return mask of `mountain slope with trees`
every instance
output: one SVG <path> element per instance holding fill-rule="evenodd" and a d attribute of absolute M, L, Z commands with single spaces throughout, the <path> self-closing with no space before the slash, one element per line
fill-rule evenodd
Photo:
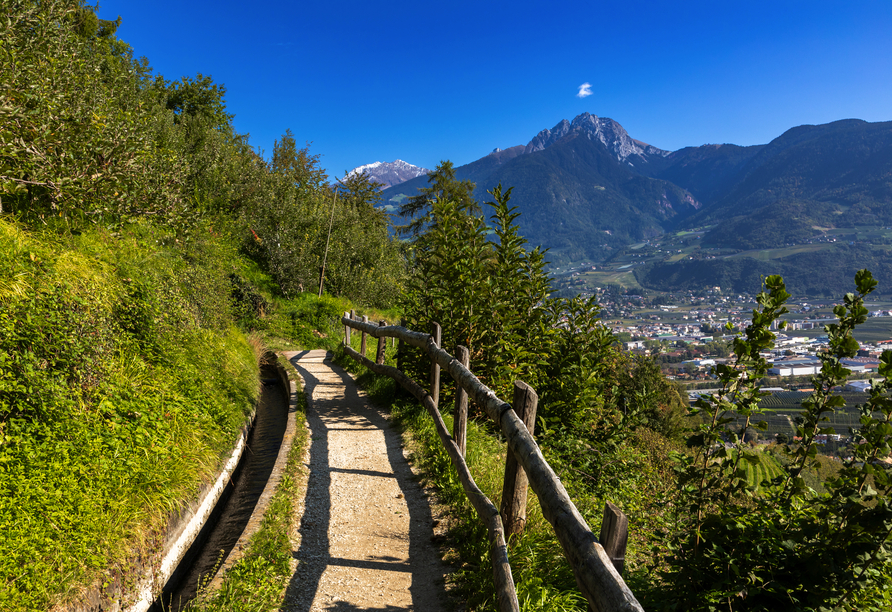
<path fill-rule="evenodd" d="M 691 221 L 695 223 L 723 220 L 730 217 L 756 213 L 759 209 L 786 200 L 832 203 L 845 209 L 845 215 L 836 221 L 843 224 L 888 223 L 892 220 L 892 211 L 888 205 L 892 200 L 892 184 L 889 179 L 892 168 L 892 122 L 870 123 L 858 120 L 845 120 L 818 126 L 802 126 L 789 130 L 758 151 L 738 172 L 733 186 L 718 194 L 714 201 Z"/>
<path fill-rule="evenodd" d="M 626 246 L 669 232 L 706 225 L 715 226 L 703 242 L 712 248 L 738 250 L 759 249 L 804 243 L 822 229 L 874 225 L 892 225 L 892 122 L 875 123 L 853 120 L 793 128 L 766 145 L 742 147 L 732 144 L 689 147 L 670 153 L 631 139 L 617 122 L 584 114 L 540 133 L 527 144 L 491 154 L 472 163 L 455 168 L 455 177 L 475 183 L 475 197 L 481 198 L 498 183 L 514 185 L 522 230 L 531 242 L 550 249 L 552 261 L 608 260 Z M 425 184 L 421 177 L 384 191 L 384 203 L 399 204 Z M 795 269 L 795 260 L 786 262 Z"/>

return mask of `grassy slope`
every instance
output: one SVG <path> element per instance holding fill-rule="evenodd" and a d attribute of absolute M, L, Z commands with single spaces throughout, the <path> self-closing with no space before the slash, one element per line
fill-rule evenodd
<path fill-rule="evenodd" d="M 164 233 L 147 225 L 117 237 L 98 231 L 67 238 L 30 233 L 0 219 L 0 532 L 0 609 L 33 611 L 80 598 L 84 589 L 116 579 L 128 584 L 133 578 L 127 562 L 138 550 L 155 548 L 169 513 L 195 494 L 199 484 L 211 478 L 254 402 L 259 389 L 256 347 L 234 325 L 229 306 L 229 274 L 238 271 L 238 258 L 207 234 L 184 246 L 164 247 Z"/>

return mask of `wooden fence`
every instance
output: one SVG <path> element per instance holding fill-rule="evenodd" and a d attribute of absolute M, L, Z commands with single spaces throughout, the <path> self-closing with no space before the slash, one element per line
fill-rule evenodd
<path fill-rule="evenodd" d="M 585 522 L 532 436 L 537 398 L 535 392 L 523 382 L 517 381 L 514 388 L 513 408 L 477 379 L 469 369 L 467 349 L 458 346 L 459 359 L 440 348 L 439 326 L 434 323 L 431 335 L 380 322 L 376 326 L 365 317 L 359 322 L 348 312 L 341 320 L 345 327 L 345 352 L 374 372 L 389 376 L 414 395 L 425 407 L 433 419 L 439 436 L 456 470 L 466 495 L 487 527 L 498 605 L 501 612 L 520 611 L 507 554 L 506 535 L 523 531 L 528 483 L 538 497 L 543 514 L 552 526 L 575 575 L 577 583 L 592 610 L 599 612 L 644 612 L 642 608 L 621 577 L 628 521 L 613 504 L 606 504 L 600 543 Z M 464 459 L 468 396 L 500 427 L 507 441 L 508 451 L 501 513 L 476 485 Z M 393 338 L 423 350 L 432 361 L 430 392 L 397 368 L 383 364 L 386 338 Z M 448 432 L 438 409 L 440 368 L 451 374 L 457 386 L 453 435 Z M 375 362 L 365 357 L 367 335 L 378 339 Z M 361 332 L 361 353 L 350 347 L 351 328 Z"/>

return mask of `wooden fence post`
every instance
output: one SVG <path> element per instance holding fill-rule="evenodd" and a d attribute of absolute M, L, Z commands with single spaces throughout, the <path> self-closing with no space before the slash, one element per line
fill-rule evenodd
<path fill-rule="evenodd" d="M 349 325 L 345 325 L 345 345 L 350 347 L 351 337 L 351 328 Z M 352 318 L 350 312 L 345 312 L 344 315 L 347 318 Z"/>
<path fill-rule="evenodd" d="M 355 311 L 356 310 L 351 309 L 350 311 L 349 318 L 352 320 L 356 320 Z"/>
<path fill-rule="evenodd" d="M 367 335 L 364 329 L 361 334 L 361 338 L 360 353 L 363 357 L 366 357 Z M 363 323 L 368 323 L 368 316 L 363 315 L 362 320 Z"/>
<path fill-rule="evenodd" d="M 376 364 L 380 365 L 384 364 L 387 338 L 382 336 L 378 338 L 378 342 L 376 354 Z M 378 322 L 380 327 L 386 326 L 386 321 L 382 320 Z"/>
<path fill-rule="evenodd" d="M 467 419 L 468 413 L 468 394 L 458 381 L 456 383 L 456 396 L 453 420 L 453 438 L 462 456 L 466 456 Z M 469 368 L 469 349 L 460 345 L 457 348 L 457 353 L 456 357 L 465 368 Z"/>
<path fill-rule="evenodd" d="M 622 576 L 624 568 L 624 556 L 627 544 L 628 530 L 628 517 L 617 507 L 613 503 L 607 502 L 604 509 L 602 525 L 599 540 L 618 573 Z"/>
<path fill-rule="evenodd" d="M 506 459 L 505 472 L 500 512 L 503 522 L 507 539 L 512 535 L 520 535 L 524 529 L 526 518 L 526 507 L 528 483 L 527 475 L 509 449 Z M 519 419 L 523 422 L 530 434 L 534 433 L 538 397 L 534 390 L 527 384 L 518 380 L 514 384 L 513 402 L 512 406 Z"/>
<path fill-rule="evenodd" d="M 438 407 L 440 379 L 440 366 L 436 361 L 432 361 L 430 387 L 431 385 L 431 395 L 434 405 Z M 435 344 L 439 349 L 441 342 L 441 326 L 437 323 L 433 321 L 431 335 Z"/>
<path fill-rule="evenodd" d="M 406 343 L 401 339 L 400 339 L 396 349 L 396 368 L 401 371 L 403 371 L 404 359 L 404 354 L 406 350 Z M 400 319 L 399 324 L 402 328 L 404 325 L 404 319 Z"/>

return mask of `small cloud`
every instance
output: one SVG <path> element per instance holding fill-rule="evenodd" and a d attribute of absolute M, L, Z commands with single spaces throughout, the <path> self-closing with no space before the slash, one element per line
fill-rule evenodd
<path fill-rule="evenodd" d="M 586 82 L 579 86 L 579 92 L 575 95 L 579 98 L 584 98 L 592 95 L 591 87 L 592 87 L 590 83 Z"/>

